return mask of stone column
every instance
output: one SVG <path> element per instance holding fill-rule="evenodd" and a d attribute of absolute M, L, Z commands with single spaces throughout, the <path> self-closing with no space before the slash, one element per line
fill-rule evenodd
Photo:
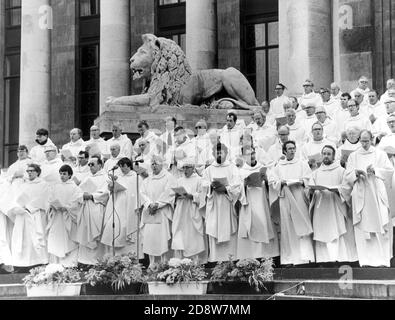
<path fill-rule="evenodd" d="M 303 90 L 302 85 L 303 81 L 310 78 L 315 84 L 316 89 L 320 87 L 328 87 L 333 80 L 332 26 L 331 23 L 331 0 L 279 0 L 279 25 L 280 67 L 280 82 L 284 83 L 289 89 L 291 94 L 301 94 Z"/>
<path fill-rule="evenodd" d="M 374 63 L 374 34 L 375 30 L 374 23 L 374 8 L 371 0 L 333 0 L 333 36 L 334 58 L 334 75 L 335 81 L 339 83 L 343 92 L 349 92 L 356 88 L 358 80 L 361 76 L 366 76 L 370 82 L 369 87 L 373 88 L 372 80 L 373 78 L 373 65 L 378 64 L 382 61 L 382 57 L 376 59 Z M 372 1 L 374 2 L 381 3 L 380 1 Z M 384 50 L 386 53 L 390 50 Z"/>
<path fill-rule="evenodd" d="M 216 18 L 216 0 L 186 0 L 186 55 L 193 70 L 197 70 L 215 68 L 217 59 Z"/>
<path fill-rule="evenodd" d="M 52 22 L 52 13 L 49 0 L 22 0 L 21 44 L 21 62 L 20 85 L 20 110 L 19 139 L 20 143 L 31 147 L 34 143 L 36 130 L 40 128 L 49 128 L 50 110 L 50 74 L 51 64 L 50 60 L 51 52 L 51 45 L 50 41 Z"/>
<path fill-rule="evenodd" d="M 4 67 L 4 63 L 1 63 L 4 61 L 5 45 L 5 1 L 1 1 L 0 4 L 0 62 L 0 119 L 1 123 L 4 123 L 4 110 L 5 106 L 4 99 L 4 76 L 3 78 L 5 72 Z M 3 164 L 4 144 L 3 145 L 4 138 L 4 127 L 0 132 L 0 166 L 3 167 L 4 163 Z"/>
<path fill-rule="evenodd" d="M 129 95 L 130 73 L 129 65 L 130 53 L 130 13 L 129 0 L 101 0 L 100 45 L 100 115 L 104 112 L 106 107 L 105 104 L 107 97 L 112 96 L 117 97 Z"/>

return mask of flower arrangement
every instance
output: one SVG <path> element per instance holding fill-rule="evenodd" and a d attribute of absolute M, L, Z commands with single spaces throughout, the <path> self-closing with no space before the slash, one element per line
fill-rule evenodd
<path fill-rule="evenodd" d="M 273 263 L 273 259 L 263 259 L 261 263 L 255 259 L 247 259 L 236 262 L 232 260 L 232 256 L 229 260 L 230 261 L 218 263 L 212 272 L 211 281 L 216 282 L 248 282 L 251 287 L 254 287 L 257 292 L 259 292 L 261 288 L 265 288 L 265 282 L 273 281 L 274 270 Z"/>
<path fill-rule="evenodd" d="M 80 274 L 77 269 L 71 268 L 65 268 L 61 265 L 55 264 L 48 264 L 50 265 L 38 267 L 30 270 L 30 274 L 23 279 L 23 283 L 29 288 L 34 286 L 47 285 L 53 285 L 66 284 L 77 283 L 82 280 Z"/>
<path fill-rule="evenodd" d="M 194 281 L 200 281 L 204 280 L 207 276 L 203 266 L 196 263 L 189 259 L 183 259 L 173 258 L 167 263 L 161 264 L 157 264 L 150 268 L 148 271 L 149 280 L 156 281 L 164 282 L 169 285 L 172 285 L 180 283 L 186 283 Z"/>
<path fill-rule="evenodd" d="M 85 274 L 86 281 L 92 286 L 99 285 L 106 285 L 110 284 L 115 291 L 119 291 L 123 289 L 128 285 L 135 283 L 145 283 L 146 279 L 143 273 L 143 269 L 134 253 L 128 253 L 130 254 L 113 257 L 109 255 L 104 257 L 101 261 L 87 272 Z"/>

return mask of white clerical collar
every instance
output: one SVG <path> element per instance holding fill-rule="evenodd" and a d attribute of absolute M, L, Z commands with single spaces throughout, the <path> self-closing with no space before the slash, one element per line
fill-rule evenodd
<path fill-rule="evenodd" d="M 356 151 L 359 152 L 361 154 L 369 154 L 374 153 L 376 149 L 372 146 L 368 149 L 370 150 L 366 150 L 362 147 Z"/>
<path fill-rule="evenodd" d="M 230 165 L 230 164 L 229 160 L 225 160 L 225 162 L 221 164 L 220 164 L 215 161 L 212 165 L 215 167 L 226 167 Z"/>
<path fill-rule="evenodd" d="M 324 165 L 326 164 L 322 163 L 319 169 L 323 171 L 331 171 L 337 169 L 341 166 L 339 161 L 336 161 L 334 162 L 330 165 Z"/>
<path fill-rule="evenodd" d="M 154 175 L 153 173 L 152 178 L 154 180 L 158 180 L 163 178 L 166 174 L 165 170 L 163 168 L 162 170 L 158 175 Z"/>
<path fill-rule="evenodd" d="M 81 138 L 75 142 L 71 141 L 70 141 L 69 145 L 71 146 L 84 144 L 83 143 L 85 142 L 81 139 L 83 138 Z"/>
<path fill-rule="evenodd" d="M 242 168 L 244 170 L 250 171 L 259 170 L 264 166 L 257 161 L 257 164 L 253 167 L 252 167 L 246 163 L 244 165 Z"/>
<path fill-rule="evenodd" d="M 98 171 L 97 173 L 93 174 L 91 172 L 91 176 L 94 177 L 103 176 L 104 174 L 103 170 Z"/>
<path fill-rule="evenodd" d="M 324 144 L 325 143 L 325 139 L 323 139 L 319 141 L 312 140 L 311 143 L 314 144 L 321 145 L 319 144 Z"/>
<path fill-rule="evenodd" d="M 39 177 L 35 178 L 37 179 L 31 180 L 26 180 L 26 183 L 31 184 L 37 184 L 43 182 L 43 180 Z"/>
<path fill-rule="evenodd" d="M 280 159 L 279 162 L 280 165 L 289 165 L 297 163 L 299 161 L 295 155 L 295 158 L 294 159 L 289 161 L 286 159 Z"/>

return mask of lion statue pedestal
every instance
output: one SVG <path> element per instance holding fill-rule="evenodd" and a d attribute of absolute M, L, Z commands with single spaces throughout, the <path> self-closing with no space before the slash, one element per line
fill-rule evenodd
<path fill-rule="evenodd" d="M 155 107 L 139 107 L 116 105 L 109 105 L 106 111 L 94 122 L 105 135 L 111 135 L 112 127 L 113 123 L 120 123 L 124 132 L 133 135 L 137 134 L 137 125 L 142 120 L 148 121 L 150 128 L 165 131 L 165 123 L 164 119 L 168 116 L 172 116 L 176 117 L 178 124 L 193 130 L 197 122 L 202 119 L 206 120 L 209 128 L 223 128 L 226 123 L 226 116 L 229 110 L 203 109 L 199 107 L 191 106 L 174 107 L 166 105 L 162 105 Z M 244 120 L 247 125 L 251 120 L 251 112 L 244 110 L 231 110 L 236 113 L 240 120 Z"/>

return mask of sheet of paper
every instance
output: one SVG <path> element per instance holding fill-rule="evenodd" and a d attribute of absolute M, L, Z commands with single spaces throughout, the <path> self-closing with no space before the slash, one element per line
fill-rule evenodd
<path fill-rule="evenodd" d="M 181 186 L 181 187 L 170 188 L 175 192 L 175 193 L 181 195 L 188 194 L 188 193 L 185 188 Z"/>
<path fill-rule="evenodd" d="M 276 118 L 277 127 L 278 126 L 282 126 L 287 124 L 287 118 L 285 117 L 278 117 L 280 118 Z"/>
<path fill-rule="evenodd" d="M 142 218 L 142 223 L 147 224 L 160 224 L 162 223 L 162 219 L 161 214 L 158 213 L 154 215 L 150 215 L 148 209 L 144 209 L 143 211 Z"/>
<path fill-rule="evenodd" d="M 302 182 L 300 180 L 296 179 L 291 179 L 286 181 L 287 185 L 287 186 L 291 186 L 302 185 Z"/>
<path fill-rule="evenodd" d="M 333 192 L 335 192 L 339 190 L 339 187 L 337 186 L 331 186 L 315 185 L 309 185 L 308 187 L 313 190 L 323 191 L 325 190 Z"/>
<path fill-rule="evenodd" d="M 228 186 L 229 184 L 228 180 L 225 176 L 224 178 L 215 178 L 212 180 L 220 183 L 225 186 Z"/>
<path fill-rule="evenodd" d="M 93 179 L 88 178 L 84 180 L 79 186 L 82 190 L 84 192 L 91 194 L 95 192 L 97 188 L 95 184 L 92 180 Z"/>

